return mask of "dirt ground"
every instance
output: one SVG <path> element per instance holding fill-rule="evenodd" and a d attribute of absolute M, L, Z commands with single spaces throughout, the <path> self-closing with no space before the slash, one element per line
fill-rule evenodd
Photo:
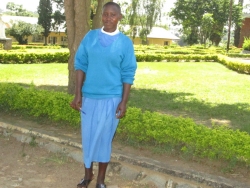
<path fill-rule="evenodd" d="M 1 188 L 22 187 L 28 188 L 41 187 L 45 188 L 54 187 L 63 188 L 76 187 L 76 185 L 84 175 L 84 171 L 83 164 L 75 161 L 68 157 L 61 154 L 52 153 L 45 149 L 29 144 L 17 141 L 11 136 L 3 136 L 3 129 L 0 128 L 0 176 Z M 221 161 L 214 161 L 198 159 L 182 156 L 172 156 L 151 151 L 141 148 L 134 148 L 122 145 L 114 140 L 113 145 L 126 153 L 130 153 L 139 156 L 143 156 L 167 163 L 186 170 L 192 170 L 209 174 L 223 177 L 250 185 L 250 168 L 243 165 L 235 166 L 232 164 L 228 164 Z M 152 188 L 155 186 L 149 185 L 141 185 L 135 182 L 124 179 L 118 175 L 113 174 L 111 175 L 107 174 L 106 179 L 106 185 L 111 186 L 125 188 L 133 188 L 137 187 L 142 188 Z M 11 120 L 9 119 L 14 117 L 7 114 L 0 113 L 0 119 Z M 31 121 L 17 116 L 14 118 L 23 123 L 29 123 Z M 89 188 L 95 188 L 95 179 L 94 179 Z"/>
<path fill-rule="evenodd" d="M 38 146 L 35 146 L 29 143 L 24 143 L 17 141 L 14 137 L 10 136 L 3 136 L 2 131 L 0 131 L 0 188 L 11 188 L 13 187 L 22 188 L 76 188 L 77 184 L 84 174 L 83 169 L 83 164 L 75 161 L 68 157 L 62 154 L 49 152 L 49 151 Z M 118 187 L 126 188 L 141 187 L 154 187 L 149 185 L 142 185 L 135 182 L 123 179 L 118 175 L 113 174 L 106 176 L 106 184 L 111 187 L 117 188 Z M 94 188 L 95 186 L 95 179 L 91 183 L 89 187 Z"/>
<path fill-rule="evenodd" d="M 228 179 L 231 180 L 247 184 L 249 188 L 250 188 L 250 167 L 242 164 L 237 164 L 233 162 L 232 163 L 216 160 L 201 159 L 193 158 L 190 156 L 173 156 L 166 154 L 161 154 L 156 152 L 156 153 L 145 149 L 137 148 L 137 149 L 126 146 L 121 146 L 121 144 L 114 142 L 113 144 L 117 147 L 122 147 L 123 152 L 126 152 L 131 153 L 138 156 L 145 156 L 149 158 L 169 164 L 183 170 L 190 171 L 202 172 L 208 174 L 219 177 L 223 177 Z"/>

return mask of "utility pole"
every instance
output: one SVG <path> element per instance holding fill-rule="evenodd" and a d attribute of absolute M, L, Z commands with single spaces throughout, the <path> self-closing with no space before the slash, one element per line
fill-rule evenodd
<path fill-rule="evenodd" d="M 228 34 L 227 49 L 227 54 L 229 50 L 230 40 L 231 29 L 232 15 L 232 8 L 233 0 L 230 0 L 230 6 L 229 19 L 228 30 Z"/>

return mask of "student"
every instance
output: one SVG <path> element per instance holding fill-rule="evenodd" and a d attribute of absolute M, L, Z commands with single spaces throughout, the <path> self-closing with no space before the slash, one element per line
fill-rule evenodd
<path fill-rule="evenodd" d="M 137 67 L 135 55 L 132 41 L 126 36 L 118 30 L 118 23 L 122 18 L 120 6 L 116 3 L 112 2 L 108 2 L 103 7 L 102 18 L 103 28 L 89 31 L 81 42 L 76 53 L 75 59 L 76 81 L 76 88 L 74 98 L 70 105 L 73 108 L 80 111 L 81 115 L 82 147 L 83 145 L 83 157 L 85 168 L 85 176 L 77 186 L 77 188 L 82 188 L 87 187 L 94 177 L 93 170 L 93 162 L 99 162 L 96 188 L 107 188 L 104 182 L 107 167 L 111 157 L 112 141 L 115 132 L 120 119 L 126 114 L 126 105 L 129 96 L 131 85 L 133 84 L 135 73 Z"/>

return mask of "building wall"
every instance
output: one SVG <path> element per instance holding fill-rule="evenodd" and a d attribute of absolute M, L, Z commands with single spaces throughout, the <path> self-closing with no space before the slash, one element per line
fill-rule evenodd
<path fill-rule="evenodd" d="M 62 33 L 55 32 L 51 32 L 48 38 L 48 44 L 52 44 L 63 45 L 67 45 L 67 37 L 65 33 L 64 32 Z"/>
<path fill-rule="evenodd" d="M 47 40 L 48 40 L 47 42 L 48 44 L 57 45 L 67 45 L 67 37 L 65 33 L 64 32 L 60 33 L 56 32 L 51 32 L 48 37 Z M 163 46 L 166 45 L 171 45 L 173 40 L 169 39 L 149 38 L 148 38 L 148 45 L 154 44 Z M 44 37 L 41 35 L 34 35 L 28 37 L 28 44 L 31 43 L 39 43 L 44 44 Z M 131 39 L 135 45 L 137 45 L 142 44 L 141 39 L 138 37 L 137 37 L 133 40 Z M 11 38 L 13 42 L 17 42 L 13 37 L 9 36 L 6 37 Z"/>
<path fill-rule="evenodd" d="M 133 39 L 131 39 L 133 42 L 133 44 L 138 45 L 142 43 L 140 38 L 136 37 L 133 41 Z"/>
<path fill-rule="evenodd" d="M 172 44 L 172 40 L 168 39 L 151 38 L 148 38 L 148 45 L 154 44 L 163 46 L 166 45 L 170 45 Z M 142 44 L 141 39 L 137 37 L 133 40 L 133 42 L 135 45 L 139 45 Z"/>
<path fill-rule="evenodd" d="M 47 43 L 49 44 L 56 45 L 67 45 L 67 37 L 65 33 L 51 32 L 48 37 L 47 39 Z M 28 39 L 28 44 L 33 43 L 39 43 L 44 44 L 44 37 L 41 35 L 32 35 L 34 36 L 29 36 Z M 11 36 L 7 36 L 7 38 L 12 38 L 13 43 L 14 42 L 18 42 Z"/>
<path fill-rule="evenodd" d="M 250 18 L 245 18 L 243 22 L 243 25 L 242 25 L 240 37 L 239 48 L 243 48 L 242 47 L 244 41 L 244 37 L 250 37 Z"/>
<path fill-rule="evenodd" d="M 171 45 L 172 44 L 172 40 L 166 39 L 151 38 L 147 40 L 149 41 L 148 42 L 149 46 L 151 44 L 163 45 L 161 46 L 167 45 Z"/>

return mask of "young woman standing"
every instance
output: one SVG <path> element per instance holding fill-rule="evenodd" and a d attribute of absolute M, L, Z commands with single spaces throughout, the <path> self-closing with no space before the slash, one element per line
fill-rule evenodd
<path fill-rule="evenodd" d="M 120 119 L 126 114 L 126 105 L 129 96 L 131 85 L 133 84 L 135 73 L 137 67 L 135 55 L 132 41 L 125 35 L 118 30 L 118 23 L 122 17 L 120 6 L 116 3 L 112 2 L 108 2 L 103 7 L 102 17 L 103 27 L 99 29 L 89 31 L 79 45 L 75 58 L 76 82 L 76 87 L 74 99 L 71 103 L 71 107 L 81 112 L 81 125 L 82 135 L 83 157 L 85 168 L 85 176 L 77 186 L 77 188 L 82 188 L 87 187 L 94 177 L 93 170 L 93 162 L 98 162 L 99 166 L 97 178 L 96 188 L 107 188 L 104 182 L 107 167 L 111 157 L 112 141 L 115 132 Z"/>

